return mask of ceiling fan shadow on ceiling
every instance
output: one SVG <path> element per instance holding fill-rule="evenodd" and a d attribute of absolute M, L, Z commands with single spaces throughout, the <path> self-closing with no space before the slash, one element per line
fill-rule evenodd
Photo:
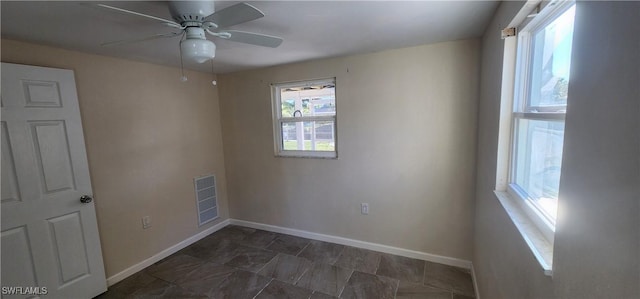
<path fill-rule="evenodd" d="M 105 4 L 93 4 L 99 7 L 116 12 L 142 17 L 159 22 L 171 28 L 180 30 L 175 32 L 162 33 L 135 39 L 113 41 L 102 43 L 101 46 L 116 46 L 152 40 L 181 36 L 180 47 L 181 60 L 186 59 L 199 63 L 203 63 L 214 58 L 216 49 L 215 43 L 207 38 L 207 34 L 211 36 L 237 42 L 260 46 L 276 48 L 284 41 L 279 37 L 256 33 L 233 30 L 223 30 L 225 28 L 254 20 L 266 16 L 260 10 L 247 3 L 239 3 L 215 12 L 215 1 L 169 1 L 169 10 L 173 20 L 166 19 Z M 182 76 L 185 81 L 186 77 Z"/>

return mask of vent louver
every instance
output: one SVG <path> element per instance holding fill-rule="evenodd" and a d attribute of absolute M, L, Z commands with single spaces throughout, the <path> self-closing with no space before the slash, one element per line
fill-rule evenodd
<path fill-rule="evenodd" d="M 194 180 L 197 207 L 198 213 L 198 222 L 200 226 L 218 218 L 217 200 L 215 179 L 216 178 L 212 175 L 196 178 Z"/>

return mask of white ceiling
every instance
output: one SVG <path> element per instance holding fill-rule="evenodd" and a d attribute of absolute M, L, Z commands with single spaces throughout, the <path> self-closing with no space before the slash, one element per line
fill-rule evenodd
<path fill-rule="evenodd" d="M 256 32 L 285 38 L 283 44 L 275 49 L 243 44 L 217 39 L 213 39 L 218 47 L 214 63 L 214 72 L 223 73 L 300 61 L 378 51 L 444 41 L 462 39 L 481 36 L 498 4 L 496 1 L 248 1 L 267 15 L 263 18 L 231 27 L 231 29 Z M 86 2 L 66 1 L 1 1 L 1 27 L 2 37 L 50 45 L 85 52 L 173 66 L 180 66 L 178 48 L 179 38 L 155 40 L 126 45 L 102 47 L 101 42 L 142 37 L 172 31 L 169 27 L 155 21 L 101 9 Z M 155 1 L 130 1 L 114 2 L 100 1 L 103 3 L 160 17 L 170 19 L 167 2 Z M 203 71 L 211 71 L 210 63 L 198 64 L 185 62 L 185 68 Z M 239 2 L 217 1 L 215 7 L 219 10 Z"/>

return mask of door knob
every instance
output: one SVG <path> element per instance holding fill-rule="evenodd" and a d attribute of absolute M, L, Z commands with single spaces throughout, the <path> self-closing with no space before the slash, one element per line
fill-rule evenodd
<path fill-rule="evenodd" d="M 88 195 L 83 195 L 82 197 L 81 195 L 80 201 L 83 203 L 90 203 L 92 201 L 92 197 Z"/>

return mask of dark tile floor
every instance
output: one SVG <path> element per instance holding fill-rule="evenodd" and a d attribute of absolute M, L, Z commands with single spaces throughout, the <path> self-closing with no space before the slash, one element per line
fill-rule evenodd
<path fill-rule="evenodd" d="M 114 285 L 105 293 L 97 297 L 101 299 L 116 298 L 275 298 L 428 298 L 467 299 L 475 297 L 471 276 L 467 270 L 434 263 L 357 248 L 237 226 L 228 226 L 217 232 Z"/>

